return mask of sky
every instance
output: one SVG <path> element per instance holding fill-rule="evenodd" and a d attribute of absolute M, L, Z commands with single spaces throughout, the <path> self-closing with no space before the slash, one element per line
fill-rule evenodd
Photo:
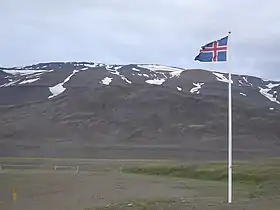
<path fill-rule="evenodd" d="M 268 79 L 280 80 L 280 2 L 275 0 L 192 0 L 60 0 L 0 0 L 0 24 L 2 28 L 0 34 L 0 66 L 8 67 L 19 66 L 52 61 L 89 61 L 112 64 L 147 63 L 181 67 L 189 69 L 197 68 L 252 75 Z M 227 35 L 228 31 L 232 31 L 229 44 L 229 61 L 225 63 L 201 63 L 193 60 L 201 46 L 211 41 L 219 39 Z"/>

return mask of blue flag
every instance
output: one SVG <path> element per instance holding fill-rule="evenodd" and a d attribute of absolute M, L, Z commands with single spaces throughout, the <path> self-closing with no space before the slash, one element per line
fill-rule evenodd
<path fill-rule="evenodd" d="M 228 40 L 228 36 L 227 36 L 223 38 L 209 43 L 201 47 L 200 53 L 193 59 L 201 62 L 217 62 L 226 61 L 227 59 L 227 51 L 228 47 L 227 46 Z"/>

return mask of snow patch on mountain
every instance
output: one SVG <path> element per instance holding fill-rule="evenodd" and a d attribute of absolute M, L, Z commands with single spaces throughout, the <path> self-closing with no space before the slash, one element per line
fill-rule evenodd
<path fill-rule="evenodd" d="M 74 76 L 77 72 L 78 74 L 79 70 L 75 70 L 62 82 L 57 84 L 57 85 L 50 87 L 49 86 L 49 91 L 53 94 L 48 97 L 50 99 L 55 97 L 63 93 L 66 89 L 63 85 L 70 80 L 72 76 Z"/>
<path fill-rule="evenodd" d="M 271 89 L 280 85 L 280 83 L 276 84 L 269 83 L 269 84 L 265 86 Z"/>
<path fill-rule="evenodd" d="M 132 70 L 135 71 L 140 72 L 140 70 L 136 68 L 133 67 Z"/>
<path fill-rule="evenodd" d="M 11 81 L 2 85 L 0 85 L 0 89 L 2 87 L 7 87 L 14 86 L 17 82 L 21 81 L 19 79 L 17 80 Z"/>
<path fill-rule="evenodd" d="M 176 71 L 180 71 L 183 69 L 172 67 L 167 66 L 152 64 L 145 64 L 143 65 L 137 65 L 138 67 L 150 70 L 151 71 L 172 71 L 170 72 Z"/>
<path fill-rule="evenodd" d="M 149 84 L 162 85 L 165 81 L 165 79 L 154 79 L 152 80 L 146 80 L 145 82 Z"/>
<path fill-rule="evenodd" d="M 49 91 L 53 94 L 47 98 L 50 99 L 59 95 L 65 91 L 67 89 L 62 85 L 65 83 L 60 83 L 52 87 L 49 87 Z"/>
<path fill-rule="evenodd" d="M 276 100 L 278 99 L 272 95 L 274 94 L 270 94 L 269 91 L 271 91 L 271 88 L 265 88 L 257 87 L 259 88 L 259 92 L 264 96 L 269 99 L 269 100 L 278 104 L 280 104 L 280 102 Z"/>
<path fill-rule="evenodd" d="M 241 77 L 243 78 L 245 82 L 249 83 L 247 78 L 245 77 Z"/>
<path fill-rule="evenodd" d="M 156 73 L 159 74 L 165 78 L 165 79 L 169 78 L 164 74 L 166 73 L 158 72 Z M 156 74 L 152 75 L 157 78 L 157 75 Z"/>
<path fill-rule="evenodd" d="M 26 79 L 37 77 L 42 75 L 46 72 L 40 72 L 42 73 L 37 73 L 26 76 Z M 47 72 L 51 72 L 54 70 L 50 70 Z"/>
<path fill-rule="evenodd" d="M 118 67 L 114 67 L 115 70 L 121 69 L 123 66 L 116 66 Z"/>
<path fill-rule="evenodd" d="M 252 83 L 249 82 L 247 77 L 242 77 L 245 82 L 251 86 L 253 86 Z"/>
<path fill-rule="evenodd" d="M 15 85 L 21 80 L 16 78 L 19 76 L 21 76 L 19 77 L 25 76 L 25 80 L 20 82 L 19 84 L 27 84 L 32 83 L 40 79 L 41 78 L 39 77 L 45 73 L 55 71 L 53 70 L 34 70 L 29 69 L 25 70 L 21 69 L 7 70 L 2 70 L 2 71 L 10 75 L 6 78 L 11 78 L 13 79 L 9 79 L 9 82 L 2 85 L 0 87 L 9 87 Z"/>
<path fill-rule="evenodd" d="M 113 78 L 109 77 L 105 77 L 101 82 L 102 84 L 107 85 L 108 85 L 112 82 Z"/>
<path fill-rule="evenodd" d="M 183 71 L 185 70 L 183 69 L 174 67 L 166 66 L 159 65 L 155 64 L 145 64 L 141 65 L 136 65 L 141 68 L 150 70 L 151 71 L 166 71 L 177 72 L 179 73 L 174 73 L 174 77 L 175 76 L 179 74 Z"/>
<path fill-rule="evenodd" d="M 35 78 L 33 79 L 28 79 L 20 82 L 19 84 L 29 84 L 37 81 L 41 78 Z"/>
<path fill-rule="evenodd" d="M 138 73 L 137 75 L 139 76 L 143 76 L 149 78 L 149 75 L 145 74 Z"/>
<path fill-rule="evenodd" d="M 229 81 L 222 73 L 212 72 L 216 77 L 217 80 L 223 82 L 229 83 Z M 231 82 L 232 83 L 233 83 L 232 79 Z"/>
<path fill-rule="evenodd" d="M 81 66 L 89 68 L 92 68 L 104 66 L 106 64 L 96 63 L 76 63 L 72 65 L 77 66 Z"/>
<path fill-rule="evenodd" d="M 48 72 L 48 70 L 1 70 L 4 72 L 15 76 L 16 75 L 22 75 L 20 76 L 28 75 L 41 72 Z"/>
<path fill-rule="evenodd" d="M 192 84 L 196 87 L 194 87 L 189 91 L 192 93 L 200 94 L 199 93 L 202 86 L 203 85 L 205 84 L 203 83 L 194 83 Z"/>
<path fill-rule="evenodd" d="M 79 70 L 75 70 L 72 72 L 73 73 L 69 75 L 64 81 L 64 83 L 68 82 L 71 78 L 73 76 L 75 76 L 73 75 L 79 72 Z"/>
<path fill-rule="evenodd" d="M 237 81 L 241 84 L 240 86 L 245 84 L 240 80 Z"/>
<path fill-rule="evenodd" d="M 171 77 L 176 77 L 174 76 L 178 77 L 182 74 L 181 73 L 185 71 L 186 70 L 177 70 L 175 71 L 174 71 L 170 73 Z"/>
<path fill-rule="evenodd" d="M 122 75 L 120 75 L 121 79 L 130 84 L 132 83 L 132 82 Z"/>
<path fill-rule="evenodd" d="M 129 80 L 118 71 L 116 71 L 124 66 L 121 66 L 115 67 L 111 65 L 108 65 L 104 68 L 106 68 L 106 70 L 110 71 L 111 74 L 117 75 L 121 77 L 121 79 L 130 84 L 133 83 Z"/>
<path fill-rule="evenodd" d="M 148 70 L 160 73 L 161 74 L 167 79 L 167 76 L 163 73 L 164 71 L 168 72 L 171 78 L 174 77 L 178 77 L 182 74 L 181 73 L 185 71 L 185 69 L 178 68 L 166 66 L 160 65 L 151 64 L 147 64 L 145 65 L 136 65 L 140 68 L 148 69 Z M 157 77 L 156 75 L 153 76 Z"/>

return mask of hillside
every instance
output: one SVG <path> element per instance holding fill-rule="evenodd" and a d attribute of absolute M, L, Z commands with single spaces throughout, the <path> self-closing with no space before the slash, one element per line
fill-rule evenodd
<path fill-rule="evenodd" d="M 111 65 L 83 62 L 71 62 L 67 63 L 58 62 L 54 63 L 42 63 L 30 66 L 0 69 L 0 136 L 0 156 L 29 156 L 97 158 L 171 158 L 194 159 L 226 159 L 227 139 L 227 105 L 228 83 L 227 74 L 197 69 L 181 69 L 173 67 L 146 64 L 132 65 Z M 280 155 L 280 132 L 279 128 L 280 112 L 280 82 L 264 80 L 256 77 L 244 75 L 232 75 L 234 145 L 235 157 L 240 159 L 255 157 Z"/>

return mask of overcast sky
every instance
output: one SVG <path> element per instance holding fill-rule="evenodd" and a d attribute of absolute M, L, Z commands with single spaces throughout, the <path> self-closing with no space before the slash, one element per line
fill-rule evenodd
<path fill-rule="evenodd" d="M 115 64 L 138 63 L 156 63 L 187 68 L 194 68 L 215 69 L 226 72 L 229 68 L 235 73 L 248 74 L 270 79 L 280 80 L 280 4 L 278 0 L 190 0 L 52 0 L 0 0 L 0 22 L 1 26 L 0 39 L 0 66 L 18 66 L 51 61 L 91 61 Z M 224 64 L 200 63 L 193 61 L 201 46 L 209 42 L 226 36 L 230 29 L 232 33 L 230 47 L 230 61 L 228 67 Z"/>

